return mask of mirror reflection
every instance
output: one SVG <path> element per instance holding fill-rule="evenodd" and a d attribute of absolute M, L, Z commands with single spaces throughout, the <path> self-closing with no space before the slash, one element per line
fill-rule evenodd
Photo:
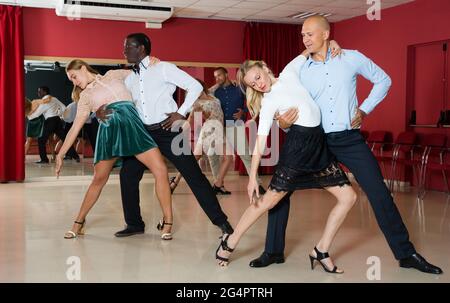
<path fill-rule="evenodd" d="M 77 108 L 77 104 L 73 101 L 71 96 L 73 85 L 66 76 L 65 67 L 67 62 L 51 61 L 24 60 L 26 97 L 25 104 L 25 121 L 26 127 L 25 158 L 26 178 L 29 180 L 55 177 L 54 169 L 55 157 L 61 147 L 63 141 L 74 121 Z M 97 131 L 99 123 L 93 112 L 86 122 L 76 141 L 65 157 L 62 175 L 67 176 L 93 176 L 93 158 Z M 193 77 L 202 81 L 213 90 L 216 83 L 214 72 L 216 68 L 211 65 L 207 66 L 196 66 L 190 63 L 176 64 L 181 69 Z M 112 62 L 108 64 L 91 64 L 93 68 L 103 75 L 110 70 L 131 68 L 125 64 Z M 185 92 L 178 87 L 174 94 L 174 99 L 180 106 L 184 100 Z M 237 67 L 226 67 L 230 80 L 235 81 Z M 200 158 L 199 163 L 205 172 L 210 171 L 210 165 L 207 159 Z M 176 171 L 170 162 L 166 161 L 171 173 Z M 113 169 L 112 174 L 119 174 L 120 167 Z"/>

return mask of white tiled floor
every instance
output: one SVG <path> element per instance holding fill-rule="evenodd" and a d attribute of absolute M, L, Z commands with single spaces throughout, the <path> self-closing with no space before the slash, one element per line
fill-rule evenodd
<path fill-rule="evenodd" d="M 161 241 L 155 226 L 161 214 L 154 192 L 152 175 L 146 175 L 141 183 L 142 214 L 147 225 L 146 234 L 125 238 L 116 238 L 112 235 L 124 226 L 117 173 L 111 177 L 99 200 L 87 218 L 87 235 L 74 240 L 63 239 L 64 232 L 70 227 L 89 182 L 92 168 L 88 159 L 83 165 L 68 162 L 64 169 L 64 176 L 58 180 L 53 176 L 53 165 L 35 165 L 30 158 L 27 162 L 27 182 L 21 183 L 0 184 L 0 282 L 70 282 L 66 275 L 70 266 L 66 263 L 71 256 L 79 257 L 81 262 L 81 282 L 372 282 L 367 279 L 366 273 L 370 266 L 366 260 L 371 256 L 379 257 L 381 262 L 381 282 L 450 282 L 450 219 L 449 200 L 445 193 L 429 192 L 423 202 L 416 201 L 415 192 L 396 193 L 396 202 L 410 232 L 410 236 L 418 251 L 431 261 L 443 268 L 445 274 L 436 276 L 398 267 L 377 225 L 366 197 L 362 195 L 339 232 L 331 253 L 337 264 L 345 270 L 344 275 L 329 275 L 318 267 L 312 272 L 309 267 L 308 254 L 318 239 L 329 211 L 334 202 L 330 195 L 320 190 L 311 190 L 294 193 L 287 234 L 286 263 L 259 269 L 250 268 L 247 263 L 263 251 L 267 219 L 266 215 L 252 227 L 242 240 L 228 268 L 219 268 L 215 263 L 214 254 L 218 244 L 219 229 L 212 225 L 200 208 L 189 188 L 182 182 L 175 192 L 173 199 L 175 213 L 173 241 Z M 227 189 L 232 190 L 232 195 L 218 198 L 234 226 L 247 205 L 246 188 L 247 178 L 232 173 L 226 180 Z M 264 179 L 267 184 L 270 179 L 267 175 Z"/>

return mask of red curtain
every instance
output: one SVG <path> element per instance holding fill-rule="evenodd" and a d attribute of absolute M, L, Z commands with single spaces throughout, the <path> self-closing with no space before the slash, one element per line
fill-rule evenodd
<path fill-rule="evenodd" d="M 244 50 L 243 59 L 262 60 L 266 62 L 276 76 L 282 71 L 282 69 L 304 49 L 301 38 L 301 25 L 284 24 L 262 23 L 247 23 L 245 28 L 244 37 Z M 274 169 L 272 166 L 261 166 L 259 170 L 259 174 L 272 174 Z M 236 168 L 240 174 L 246 174 L 245 166 L 240 160 L 236 162 Z M 280 139 L 280 147 L 282 144 L 285 136 L 283 131 L 279 129 Z M 270 136 L 268 140 L 270 145 Z"/>
<path fill-rule="evenodd" d="M 0 182 L 15 181 L 23 181 L 25 177 L 24 152 L 24 69 L 23 65 L 24 59 L 23 34 L 22 11 L 22 7 L 8 6 L 0 5 Z"/>

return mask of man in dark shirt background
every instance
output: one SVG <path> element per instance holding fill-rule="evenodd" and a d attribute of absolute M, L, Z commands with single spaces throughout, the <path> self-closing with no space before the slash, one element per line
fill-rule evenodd
<path fill-rule="evenodd" d="M 214 70 L 214 75 L 216 83 L 210 90 L 214 92 L 215 97 L 220 100 L 221 105 L 224 115 L 224 122 L 226 135 L 229 143 L 231 143 L 244 164 L 247 172 L 249 174 L 251 167 L 251 154 L 245 132 L 245 123 L 248 109 L 245 106 L 245 96 L 238 85 L 230 81 L 227 70 L 223 67 L 219 67 Z M 218 165 L 218 157 L 215 157 L 210 160 L 211 165 Z M 260 191 L 264 193 L 264 189 L 260 185 Z M 261 181 L 258 175 L 258 181 L 261 185 Z"/>

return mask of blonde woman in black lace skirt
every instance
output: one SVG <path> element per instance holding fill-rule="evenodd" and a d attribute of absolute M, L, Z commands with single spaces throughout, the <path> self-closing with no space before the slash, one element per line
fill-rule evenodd
<path fill-rule="evenodd" d="M 337 203 L 330 213 L 323 233 L 321 238 L 309 255 L 312 269 L 317 260 L 326 272 L 341 274 L 343 270 L 337 268 L 330 257 L 328 251 L 335 236 L 345 217 L 356 201 L 356 195 L 346 175 L 328 150 L 324 133 L 321 124 L 320 109 L 300 82 L 299 72 L 309 54 L 305 51 L 287 65 L 277 80 L 264 62 L 260 61 L 247 61 L 242 64 L 238 73 L 238 78 L 241 84 L 246 90 L 248 107 L 253 118 L 259 117 L 258 135 L 252 161 L 251 173 L 248 188 L 248 194 L 251 203 L 241 218 L 233 234 L 224 237 L 216 251 L 216 258 L 220 266 L 226 266 L 229 262 L 229 257 L 243 235 L 261 215 L 276 205 L 285 195 L 301 189 L 322 188 L 326 190 L 336 197 Z M 258 184 L 256 180 L 256 174 L 273 120 L 277 112 L 282 113 L 291 108 L 299 108 L 299 117 L 289 131 L 281 151 L 279 161 L 268 190 L 264 196 L 259 197 Z"/>

